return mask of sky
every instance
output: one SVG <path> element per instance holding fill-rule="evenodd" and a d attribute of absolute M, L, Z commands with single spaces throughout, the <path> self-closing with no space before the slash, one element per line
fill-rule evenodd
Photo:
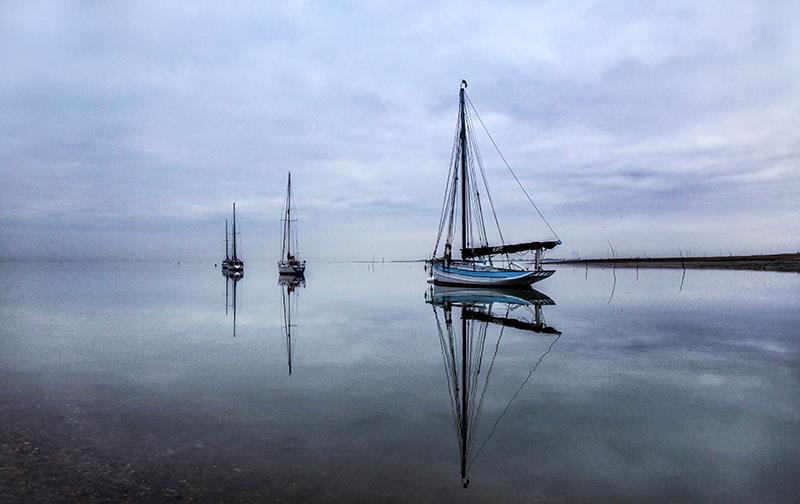
<path fill-rule="evenodd" d="M 280 222 L 287 172 L 291 169 L 300 229 L 300 253 L 310 260 L 409 259 L 429 257 L 435 242 L 457 112 L 459 83 L 466 78 L 469 96 L 515 172 L 563 242 L 549 257 L 593 256 L 624 255 L 705 255 L 800 251 L 800 3 L 794 1 L 546 2 L 193 2 L 0 1 L 0 260 L 219 260 L 224 252 L 224 221 L 236 201 L 244 260 L 276 260 L 280 250 Z M 552 238 L 482 133 L 476 132 L 506 241 Z"/>

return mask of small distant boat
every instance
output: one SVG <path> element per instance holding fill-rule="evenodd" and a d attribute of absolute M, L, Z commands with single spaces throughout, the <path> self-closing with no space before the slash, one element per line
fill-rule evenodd
<path fill-rule="evenodd" d="M 436 244 L 429 265 L 431 275 L 428 281 L 442 285 L 484 287 L 512 287 L 527 286 L 551 276 L 555 270 L 544 270 L 541 265 L 542 253 L 560 244 L 559 240 L 505 244 L 489 190 L 478 148 L 472 130 L 472 121 L 466 105 L 466 81 L 462 81 L 459 94 L 459 109 L 457 130 L 452 152 L 452 158 Z M 490 246 L 483 214 L 480 187 L 481 183 L 496 223 L 501 245 Z M 534 251 L 533 269 L 526 269 L 513 263 L 508 255 L 528 251 Z M 460 259 L 454 259 L 452 251 L 457 219 L 460 221 L 461 247 Z M 493 256 L 504 255 L 506 268 L 494 265 Z M 445 237 L 442 254 L 438 256 L 439 246 Z"/>
<path fill-rule="evenodd" d="M 299 258 L 298 249 L 297 231 L 296 227 L 297 219 L 292 216 L 292 196 L 291 173 L 289 171 L 288 178 L 286 199 L 282 221 L 282 241 L 281 258 L 278 262 L 279 275 L 303 275 L 306 267 L 306 261 Z"/>
<path fill-rule="evenodd" d="M 233 205 L 232 240 L 231 238 L 232 245 L 230 255 L 228 251 L 227 219 L 226 222 L 226 259 L 223 263 L 223 271 L 227 271 L 229 273 L 243 273 L 244 263 L 238 256 L 237 251 L 237 236 L 236 223 L 235 202 Z"/>

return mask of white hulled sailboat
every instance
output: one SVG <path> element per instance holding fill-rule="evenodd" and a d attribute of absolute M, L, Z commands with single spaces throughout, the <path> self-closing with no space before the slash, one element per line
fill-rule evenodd
<path fill-rule="evenodd" d="M 505 245 L 489 190 L 478 147 L 472 131 L 471 117 L 467 108 L 466 81 L 462 81 L 459 96 L 458 124 L 454 141 L 447 186 L 434 253 L 429 263 L 431 275 L 429 281 L 437 284 L 482 287 L 503 287 L 526 286 L 549 277 L 555 272 L 543 269 L 541 263 L 542 253 L 560 244 L 560 240 L 535 241 Z M 490 247 L 483 216 L 481 195 L 479 189 L 482 181 L 481 191 L 485 191 L 497 228 L 501 244 Z M 534 251 L 533 269 L 525 269 L 510 261 L 509 254 Z M 458 219 L 460 226 L 461 244 L 460 259 L 453 258 L 452 248 Z M 498 255 L 505 255 L 505 268 L 495 265 L 492 258 Z M 439 246 L 444 236 L 443 252 L 439 256 Z M 545 223 L 555 235 L 548 223 L 539 212 Z M 529 201 L 536 208 L 529 196 Z M 519 182 L 509 167 L 513 176 Z"/>
<path fill-rule="evenodd" d="M 292 216 L 292 204 L 293 200 L 292 189 L 291 172 L 288 173 L 287 192 L 282 221 L 282 241 L 281 258 L 278 262 L 278 267 L 280 275 L 303 275 L 306 267 L 306 261 L 300 259 L 298 252 L 297 227 L 297 218 Z"/>

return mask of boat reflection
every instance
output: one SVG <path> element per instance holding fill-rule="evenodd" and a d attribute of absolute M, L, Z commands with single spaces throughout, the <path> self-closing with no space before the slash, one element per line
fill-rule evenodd
<path fill-rule="evenodd" d="M 292 314 L 297 312 L 298 304 L 298 296 L 297 289 L 304 288 L 306 284 L 303 274 L 281 274 L 278 278 L 278 283 L 282 289 L 282 308 L 283 324 L 285 347 L 287 355 L 288 369 L 288 374 L 292 375 L 292 360 L 293 356 L 292 329 L 297 326 L 292 322 Z"/>
<path fill-rule="evenodd" d="M 226 270 L 223 270 L 223 275 L 225 278 L 225 308 L 226 318 L 229 314 L 229 308 L 232 312 L 233 318 L 233 336 L 235 339 L 236 333 L 237 298 L 237 284 L 243 277 L 243 272 L 238 271 L 234 272 Z"/>
<path fill-rule="evenodd" d="M 541 307 L 556 304 L 551 298 L 533 289 L 500 290 L 496 289 L 476 289 L 432 286 L 426 294 L 426 302 L 432 305 L 435 316 L 455 427 L 458 438 L 462 486 L 468 488 L 470 468 L 494 433 L 501 420 L 541 363 L 561 336 L 562 332 L 546 324 Z M 546 349 L 534 362 L 531 368 L 494 422 L 490 430 L 481 443 L 477 437 L 482 409 L 505 329 L 529 332 L 553 337 Z M 453 308 L 460 309 L 460 324 L 457 320 L 455 325 L 460 326 L 460 338 L 453 324 Z M 490 362 L 484 362 L 484 353 L 488 347 L 492 353 Z"/>

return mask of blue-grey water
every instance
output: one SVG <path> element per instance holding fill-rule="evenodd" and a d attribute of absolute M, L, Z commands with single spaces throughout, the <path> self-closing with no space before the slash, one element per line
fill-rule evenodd
<path fill-rule="evenodd" d="M 251 263 L 237 285 L 235 338 L 231 284 L 226 302 L 226 281 L 211 264 L 0 264 L 0 458 L 3 498 L 15 502 L 74 500 L 142 500 L 329 502 L 647 502 L 798 502 L 800 498 L 800 275 L 758 272 L 660 270 L 563 268 L 536 287 L 556 304 L 541 306 L 542 325 L 554 331 L 542 333 L 470 319 L 472 394 L 469 399 L 469 438 L 465 480 L 461 473 L 463 425 L 452 405 L 453 384 L 460 399 L 462 309 L 451 309 L 457 366 L 449 367 L 445 308 L 426 302 L 426 276 L 421 264 L 309 264 L 306 285 L 289 292 L 277 282 L 274 265 Z M 283 302 L 288 293 L 291 306 L 291 353 L 286 342 Z M 518 306 L 507 315 L 530 315 Z"/>

